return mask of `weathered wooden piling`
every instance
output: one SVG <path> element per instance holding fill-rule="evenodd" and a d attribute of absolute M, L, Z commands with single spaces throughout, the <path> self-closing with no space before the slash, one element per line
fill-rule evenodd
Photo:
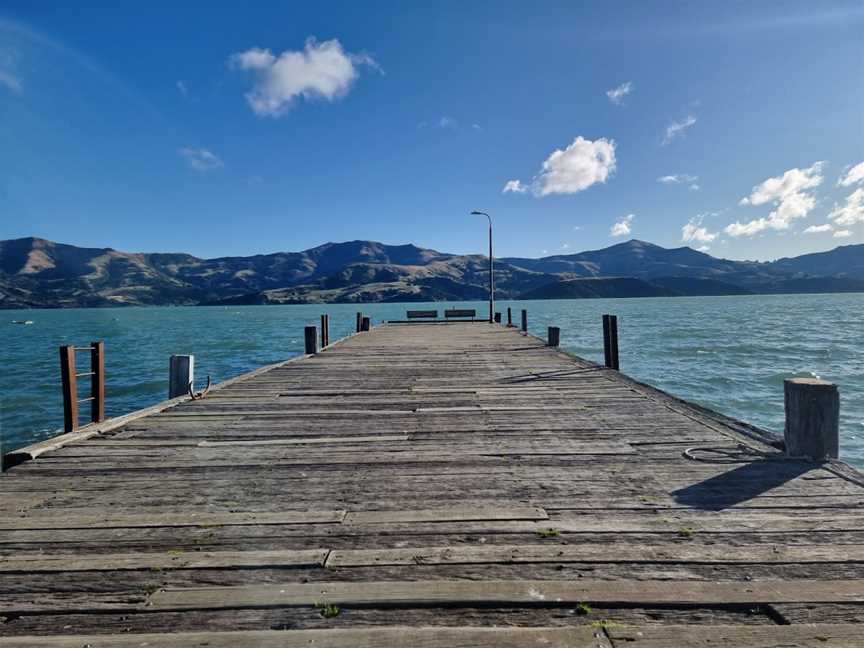
<path fill-rule="evenodd" d="M 64 418 L 64 430 L 68 432 L 75 430 L 78 426 L 77 378 L 76 374 L 75 347 L 70 345 L 60 346 L 60 356 L 62 391 L 63 396 Z"/>
<path fill-rule="evenodd" d="M 792 378 L 784 381 L 785 421 L 784 435 L 786 454 L 795 457 L 807 457 L 816 461 L 839 458 L 839 391 L 836 385 L 824 380 L 813 378 Z"/>
<path fill-rule="evenodd" d="M 362 312 L 357 312 L 356 315 L 356 325 L 355 332 L 359 333 L 360 332 L 361 332 L 363 316 Z"/>
<path fill-rule="evenodd" d="M 361 326 L 360 330 L 363 332 L 371 331 L 371 318 L 364 316 L 361 320 Z"/>
<path fill-rule="evenodd" d="M 194 387 L 194 355 L 171 355 L 169 361 L 169 387 L 168 394 L 169 398 L 173 398 L 185 395 Z"/>
<path fill-rule="evenodd" d="M 528 314 L 526 309 L 521 309 L 521 329 L 523 333 L 527 333 L 528 329 Z"/>
<path fill-rule="evenodd" d="M 321 347 L 323 348 L 329 345 L 329 314 L 321 314 Z"/>
<path fill-rule="evenodd" d="M 494 322 L 500 324 L 502 320 L 502 316 L 501 312 L 495 312 L 494 315 Z"/>
<path fill-rule="evenodd" d="M 318 329 L 314 326 L 308 326 L 304 328 L 305 346 L 305 353 L 308 355 L 312 355 L 318 353 Z"/>
<path fill-rule="evenodd" d="M 549 326 L 547 333 L 547 346 L 552 347 L 558 347 L 560 342 L 560 327 Z"/>
<path fill-rule="evenodd" d="M 604 352 L 605 362 L 605 366 L 618 371 L 620 367 L 619 361 L 618 336 L 617 315 L 603 315 Z"/>
<path fill-rule="evenodd" d="M 507 307 L 507 327 L 513 327 L 512 318 L 512 312 L 511 307 Z"/>

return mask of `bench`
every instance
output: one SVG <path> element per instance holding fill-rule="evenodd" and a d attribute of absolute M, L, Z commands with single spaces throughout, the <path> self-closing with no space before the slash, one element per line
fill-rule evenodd
<path fill-rule="evenodd" d="M 407 313 L 407 319 L 436 319 L 438 316 L 438 310 L 408 310 Z"/>
<path fill-rule="evenodd" d="M 476 310 L 472 309 L 450 309 L 445 311 L 445 319 L 458 318 L 470 318 L 473 320 L 476 316 Z"/>

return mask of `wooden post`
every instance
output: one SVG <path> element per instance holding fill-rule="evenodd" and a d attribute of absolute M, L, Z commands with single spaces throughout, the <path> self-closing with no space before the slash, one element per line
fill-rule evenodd
<path fill-rule="evenodd" d="M 495 312 L 494 315 L 494 322 L 500 324 L 501 322 L 502 317 L 500 312 Z"/>
<path fill-rule="evenodd" d="M 371 330 L 371 320 L 369 317 L 363 316 L 361 322 L 361 330 L 362 332 L 366 332 Z"/>
<path fill-rule="evenodd" d="M 807 457 L 815 461 L 822 461 L 839 456 L 839 392 L 836 385 L 825 380 L 809 378 L 793 378 L 784 381 L 785 414 L 786 418 L 784 434 L 786 455 L 797 457 Z"/>
<path fill-rule="evenodd" d="M 526 309 L 521 309 L 521 331 L 527 333 L 528 329 L 528 317 Z"/>
<path fill-rule="evenodd" d="M 325 314 L 321 314 L 321 347 L 323 348 L 329 345 L 329 315 Z"/>
<path fill-rule="evenodd" d="M 305 329 L 305 353 L 309 355 L 318 353 L 318 329 L 314 326 L 307 326 Z"/>
<path fill-rule="evenodd" d="M 104 358 L 104 341 L 91 342 L 91 421 L 97 423 L 105 420 L 105 381 Z"/>
<path fill-rule="evenodd" d="M 560 342 L 560 327 L 548 327 L 547 342 L 547 346 L 552 347 L 558 347 Z"/>
<path fill-rule="evenodd" d="M 604 354 L 605 366 L 619 371 L 618 339 L 617 316 L 611 315 L 603 315 Z"/>
<path fill-rule="evenodd" d="M 610 331 L 611 355 L 612 363 L 611 368 L 617 371 L 620 369 L 619 363 L 618 336 L 617 316 L 613 315 L 610 315 Z"/>
<path fill-rule="evenodd" d="M 169 361 L 169 399 L 189 394 L 190 386 L 194 387 L 194 355 L 171 355 Z"/>
<path fill-rule="evenodd" d="M 62 389 L 64 409 L 64 432 L 70 432 L 78 428 L 78 409 L 75 352 L 74 346 L 68 345 L 66 346 L 61 346 L 59 350 L 60 356 Z"/>
<path fill-rule="evenodd" d="M 513 326 L 512 321 L 512 314 L 511 307 L 507 307 L 507 324 L 508 328 Z"/>
<path fill-rule="evenodd" d="M 357 312 L 356 315 L 356 332 L 361 332 L 363 316 L 361 312 Z"/>

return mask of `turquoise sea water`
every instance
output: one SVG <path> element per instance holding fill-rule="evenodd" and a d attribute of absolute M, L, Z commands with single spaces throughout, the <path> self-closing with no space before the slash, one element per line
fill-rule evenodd
<path fill-rule="evenodd" d="M 542 337 L 550 324 L 561 327 L 561 345 L 582 357 L 602 362 L 602 313 L 619 315 L 621 371 L 668 392 L 782 434 L 784 377 L 815 375 L 837 383 L 841 391 L 841 458 L 864 468 L 864 294 L 807 295 L 498 302 L 497 311 L 512 306 L 516 323 L 520 309 L 529 309 L 529 330 Z M 62 423 L 58 346 L 64 344 L 86 345 L 94 339 L 106 341 L 107 414 L 117 415 L 166 399 L 169 355 L 190 352 L 196 356 L 196 374 L 199 388 L 209 374 L 215 382 L 303 352 L 303 326 L 318 324 L 321 312 L 330 313 L 332 341 L 353 331 L 355 311 L 362 310 L 375 321 L 404 318 L 406 309 L 465 307 L 488 313 L 487 303 L 460 303 L 215 307 L 0 311 L 0 422 L 4 452 L 53 435 Z M 78 371 L 87 371 L 89 360 L 83 353 Z M 33 325 L 11 324 L 16 319 L 33 320 Z M 90 412 L 83 406 L 82 423 Z"/>

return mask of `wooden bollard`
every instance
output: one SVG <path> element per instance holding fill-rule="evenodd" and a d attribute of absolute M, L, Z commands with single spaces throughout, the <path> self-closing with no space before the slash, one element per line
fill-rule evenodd
<path fill-rule="evenodd" d="M 171 355 L 169 361 L 169 398 L 173 398 L 189 394 L 190 388 L 194 388 L 194 355 Z"/>
<path fill-rule="evenodd" d="M 528 315 L 526 309 L 521 309 L 521 328 L 522 332 L 527 333 L 528 329 Z"/>
<path fill-rule="evenodd" d="M 362 322 L 363 316 L 361 312 L 357 312 L 356 315 L 356 329 L 355 329 L 357 333 L 361 332 Z"/>
<path fill-rule="evenodd" d="M 104 354 L 105 346 L 103 341 L 96 341 L 91 343 L 91 421 L 96 423 L 105 421 L 105 371 L 104 367 L 105 353 Z"/>
<path fill-rule="evenodd" d="M 507 307 L 507 327 L 511 327 L 513 326 L 512 321 L 512 314 L 511 307 Z"/>
<path fill-rule="evenodd" d="M 318 329 L 314 326 L 307 326 L 305 329 L 305 353 L 308 355 L 316 354 L 318 351 Z"/>
<path fill-rule="evenodd" d="M 321 347 L 323 348 L 329 346 L 329 314 L 321 314 Z"/>
<path fill-rule="evenodd" d="M 617 316 L 613 315 L 603 315 L 604 351 L 605 366 L 619 371 L 618 331 L 617 322 Z"/>
<path fill-rule="evenodd" d="M 558 347 L 560 342 L 560 328 L 551 326 L 548 327 L 547 340 L 547 346 L 552 347 Z"/>
<path fill-rule="evenodd" d="M 494 322 L 500 324 L 502 319 L 502 316 L 500 312 L 495 312 L 494 315 Z"/>
<path fill-rule="evenodd" d="M 371 330 L 371 320 L 369 317 L 363 316 L 361 322 L 361 329 L 360 329 L 362 332 L 366 332 Z"/>
<path fill-rule="evenodd" d="M 784 437 L 786 454 L 793 457 L 807 457 L 817 462 L 839 457 L 839 392 L 836 385 L 825 380 L 810 378 L 792 378 L 784 381 L 785 421 Z"/>
<path fill-rule="evenodd" d="M 59 351 L 60 355 L 62 389 L 64 410 L 64 432 L 70 432 L 78 428 L 77 374 L 76 376 L 75 350 L 74 346 L 61 346 Z"/>

